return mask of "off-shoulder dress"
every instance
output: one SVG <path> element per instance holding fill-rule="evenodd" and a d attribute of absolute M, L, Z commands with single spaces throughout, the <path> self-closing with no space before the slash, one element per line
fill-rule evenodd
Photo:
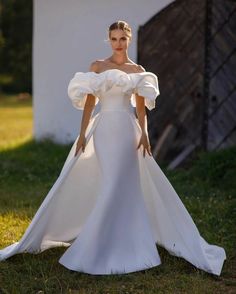
<path fill-rule="evenodd" d="M 74 156 L 76 145 L 77 137 L 68 155 L 58 178 L 46 196 L 21 239 L 0 251 L 0 260 L 4 260 L 15 254 L 22 253 L 39 253 L 49 248 L 63 246 L 68 247 L 60 258 L 59 263 L 71 270 L 93 274 L 120 274 L 138 271 L 160 265 L 161 261 L 156 245 L 164 247 L 170 254 L 181 257 L 196 267 L 212 274 L 220 275 L 226 255 L 224 248 L 208 243 L 200 234 L 193 220 L 171 184 L 153 157 L 146 153 L 144 158 L 142 148 L 136 149 L 142 131 L 132 110 L 135 106 L 135 92 L 144 97 L 145 105 L 150 111 L 155 107 L 156 97 L 160 94 L 159 90 L 158 77 L 152 72 L 131 73 L 129 74 L 117 69 L 110 69 L 101 73 L 89 72 L 77 72 L 70 81 L 68 87 L 68 95 L 74 107 L 83 111 L 88 93 L 93 94 L 96 99 L 95 104 L 100 103 L 100 111 L 90 121 L 86 130 L 86 142 L 85 153 L 80 149 L 78 155 Z"/>

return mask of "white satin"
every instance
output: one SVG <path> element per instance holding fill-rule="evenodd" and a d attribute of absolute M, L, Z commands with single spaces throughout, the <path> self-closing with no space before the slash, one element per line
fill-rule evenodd
<path fill-rule="evenodd" d="M 111 274 L 132 272 L 157 266 L 162 263 L 155 243 L 164 247 L 171 255 L 180 256 L 198 268 L 216 275 L 220 275 L 224 261 L 226 257 L 225 250 L 221 247 L 207 243 L 200 234 L 196 226 L 181 200 L 153 157 L 147 155 L 143 157 L 142 148 L 135 150 L 140 138 L 141 132 L 138 122 L 130 107 L 135 105 L 135 98 L 133 94 L 137 93 L 145 98 L 145 104 L 151 111 L 155 106 L 155 100 L 159 93 L 158 80 L 156 75 L 150 72 L 128 74 L 115 68 L 99 74 L 92 72 L 77 72 L 68 85 L 68 94 L 74 106 L 79 109 L 83 109 L 88 93 L 92 93 L 101 104 L 101 111 L 91 119 L 86 131 L 86 145 L 85 152 L 80 152 L 74 157 L 77 137 L 69 153 L 59 176 L 42 203 L 22 237 L 19 241 L 0 250 L 0 260 L 4 260 L 15 254 L 26 252 L 36 254 L 53 247 L 63 246 L 68 247 L 60 258 L 59 263 L 72 270 L 94 274 Z"/>

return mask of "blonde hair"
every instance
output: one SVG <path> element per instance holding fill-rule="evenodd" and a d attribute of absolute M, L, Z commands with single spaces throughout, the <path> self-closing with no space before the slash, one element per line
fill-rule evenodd
<path fill-rule="evenodd" d="M 120 20 L 119 20 L 115 22 L 110 25 L 108 29 L 108 35 L 110 39 L 111 32 L 112 30 L 119 29 L 123 30 L 130 39 L 131 41 L 132 37 L 132 33 L 131 28 L 127 22 Z"/>

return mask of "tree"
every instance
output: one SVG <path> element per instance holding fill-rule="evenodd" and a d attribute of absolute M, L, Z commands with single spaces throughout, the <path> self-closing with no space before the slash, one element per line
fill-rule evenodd
<path fill-rule="evenodd" d="M 5 1 L 3 0 L 0 4 L 1 21 L 0 26 L 0 85 L 3 91 L 14 92 L 22 92 L 27 91 L 32 93 L 32 7 L 33 5 L 31 0 L 9 0 Z"/>

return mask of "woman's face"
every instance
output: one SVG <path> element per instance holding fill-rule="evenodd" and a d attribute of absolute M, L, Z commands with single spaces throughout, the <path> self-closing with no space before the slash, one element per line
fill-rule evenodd
<path fill-rule="evenodd" d="M 121 54 L 125 52 L 128 48 L 130 42 L 130 38 L 126 35 L 124 31 L 120 29 L 115 29 L 110 32 L 110 42 L 112 49 L 114 52 L 115 53 Z"/>

